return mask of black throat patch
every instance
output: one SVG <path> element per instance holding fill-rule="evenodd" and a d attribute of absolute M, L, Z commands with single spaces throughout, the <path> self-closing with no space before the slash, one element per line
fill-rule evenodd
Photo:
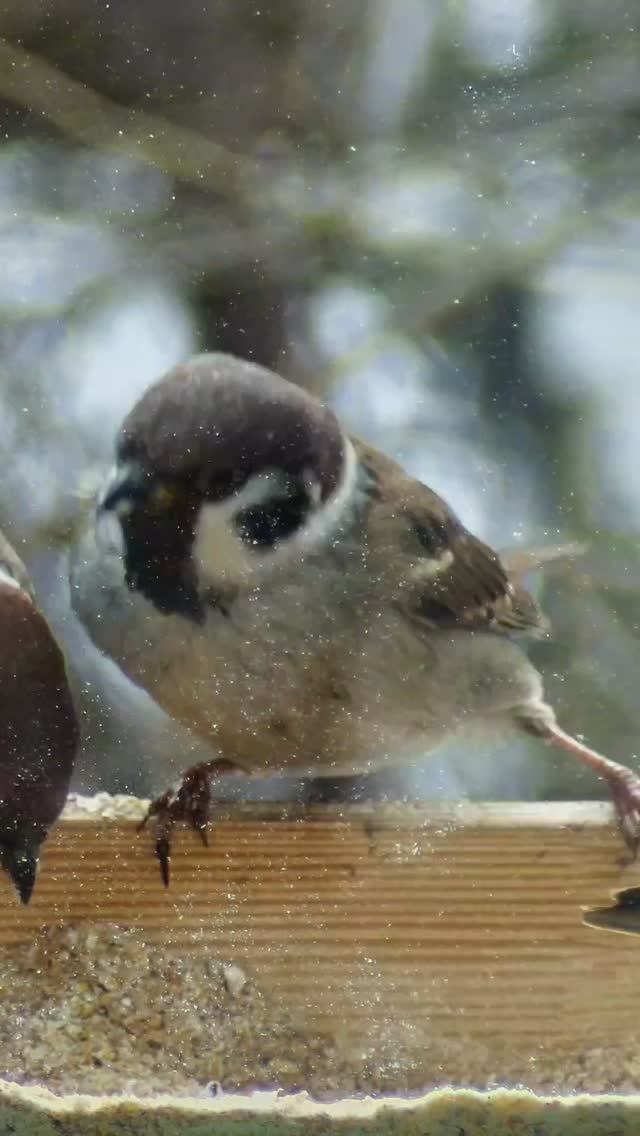
<path fill-rule="evenodd" d="M 178 510 L 168 510 L 158 514 L 146 509 L 136 509 L 121 518 L 125 549 L 125 576 L 127 585 L 131 590 L 139 592 L 164 615 L 178 614 L 197 623 L 203 623 L 206 617 L 206 607 L 199 594 L 192 556 L 194 533 L 195 503 Z"/>

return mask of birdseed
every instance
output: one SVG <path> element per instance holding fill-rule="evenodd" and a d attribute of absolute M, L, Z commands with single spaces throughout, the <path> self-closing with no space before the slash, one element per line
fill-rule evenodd
<path fill-rule="evenodd" d="M 0 1078 L 25 1084 L 40 1084 L 60 1093 L 131 1093 L 143 1096 L 171 1092 L 177 1095 L 202 1096 L 219 1090 L 237 1091 L 279 1087 L 286 1091 L 306 1090 L 319 1099 L 356 1095 L 416 1092 L 451 1084 L 482 1088 L 506 1085 L 527 1087 L 538 1092 L 637 1092 L 640 1087 L 640 1035 L 620 1047 L 595 1047 L 563 1058 L 542 1044 L 536 1053 L 514 1054 L 506 1038 L 502 1052 L 499 1038 L 490 1046 L 434 1036 L 394 1019 L 392 1005 L 385 1025 L 373 1025 L 359 1046 L 341 1041 L 339 1027 L 332 1036 L 305 1028 L 304 1021 L 275 1000 L 246 969 L 231 960 L 176 953 L 146 943 L 142 932 L 110 924 L 48 926 L 27 950 L 0 950 Z"/>

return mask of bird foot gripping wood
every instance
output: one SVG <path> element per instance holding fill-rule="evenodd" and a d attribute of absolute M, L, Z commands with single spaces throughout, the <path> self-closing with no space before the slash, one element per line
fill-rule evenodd
<path fill-rule="evenodd" d="M 640 778 L 630 770 L 623 766 L 618 766 L 617 771 L 608 777 L 611 795 L 617 818 L 619 828 L 629 852 L 628 856 L 624 858 L 623 863 L 631 863 L 637 858 L 640 845 Z"/>
<path fill-rule="evenodd" d="M 177 822 L 185 822 L 198 834 L 203 844 L 208 846 L 208 831 L 210 820 L 210 808 L 212 800 L 211 781 L 226 774 L 243 772 L 237 765 L 225 759 L 217 759 L 211 762 L 198 764 L 188 768 L 176 784 L 151 803 L 146 815 L 138 827 L 139 832 L 153 819 L 155 823 L 155 854 L 159 862 L 162 880 L 165 887 L 169 887 L 170 877 L 171 845 L 172 830 Z"/>
<path fill-rule="evenodd" d="M 623 862 L 628 863 L 636 859 L 640 845 L 640 777 L 631 769 L 607 758 L 586 746 L 582 742 L 555 726 L 547 730 L 547 742 L 572 754 L 602 777 L 608 784 L 620 831 L 630 854 Z"/>

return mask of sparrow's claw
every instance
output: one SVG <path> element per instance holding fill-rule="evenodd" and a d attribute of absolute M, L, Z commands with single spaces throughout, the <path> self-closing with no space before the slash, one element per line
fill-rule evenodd
<path fill-rule="evenodd" d="M 164 886 L 168 887 L 170 878 L 171 841 L 173 827 L 178 822 L 186 822 L 199 836 L 204 846 L 208 847 L 208 830 L 211 799 L 211 779 L 232 772 L 243 772 L 225 758 L 210 762 L 194 765 L 184 773 L 181 780 L 150 804 L 146 815 L 138 826 L 138 831 L 142 830 L 152 818 L 155 822 L 155 853 L 160 865 L 161 875 Z"/>
<path fill-rule="evenodd" d="M 630 854 L 627 863 L 636 859 L 640 845 L 640 777 L 633 771 L 627 767 L 611 760 L 591 749 L 580 740 L 566 733 L 555 723 L 538 718 L 529 723 L 524 727 L 545 737 L 548 742 L 572 754 L 589 767 L 608 783 L 620 830 Z"/>
<path fill-rule="evenodd" d="M 155 853 L 160 865 L 161 877 L 165 888 L 168 888 L 170 880 L 170 840 L 166 835 L 156 838 Z"/>
<path fill-rule="evenodd" d="M 160 797 L 152 801 L 144 817 L 140 822 L 137 827 L 138 832 L 142 831 L 153 817 L 160 815 L 165 813 L 174 794 L 172 790 L 168 790 Z"/>
<path fill-rule="evenodd" d="M 619 770 L 609 778 L 610 790 L 621 833 L 629 850 L 631 861 L 636 859 L 640 845 L 640 778 L 630 770 L 620 766 Z"/>

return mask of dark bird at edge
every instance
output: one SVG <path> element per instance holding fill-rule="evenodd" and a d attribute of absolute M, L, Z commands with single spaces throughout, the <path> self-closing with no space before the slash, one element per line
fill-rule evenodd
<path fill-rule="evenodd" d="M 37 608 L 25 568 L 14 550 L 0 532 L 0 865 L 10 877 L 23 904 L 28 904 L 34 888 L 41 846 L 63 808 L 67 795 L 79 738 L 79 727 L 67 679 L 64 657 L 45 618 Z"/>
<path fill-rule="evenodd" d="M 628 934 L 640 935 L 640 886 L 631 886 L 612 893 L 613 905 L 606 907 L 588 907 L 583 909 L 583 923 L 589 927 Z"/>

